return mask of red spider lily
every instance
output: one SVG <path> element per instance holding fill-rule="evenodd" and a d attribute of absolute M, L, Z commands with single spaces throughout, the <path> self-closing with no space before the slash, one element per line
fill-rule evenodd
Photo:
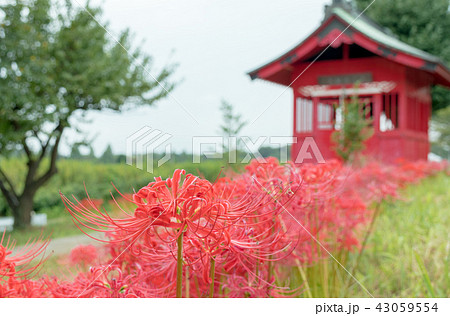
<path fill-rule="evenodd" d="M 21 281 L 14 280 L 10 280 L 8 288 L 6 292 L 5 291 L 5 296 L 2 295 L 1 290 L 1 283 L 0 286 L 0 297 L 17 298 L 30 298 L 47 297 L 51 296 L 45 283 L 40 280 L 35 281 L 33 280 L 19 280 Z"/>
<path fill-rule="evenodd" d="M 98 266 L 90 269 L 88 273 L 80 273 L 73 283 L 60 282 L 60 283 L 49 281 L 52 288 L 52 293 L 55 297 L 98 298 L 142 297 L 149 297 L 149 293 L 140 282 L 136 282 L 138 279 L 136 275 L 130 274 L 125 276 L 120 269 L 109 266 Z"/>
<path fill-rule="evenodd" d="M 49 243 L 49 239 L 44 240 L 40 237 L 31 241 L 29 241 L 14 254 L 15 241 L 11 242 L 9 236 L 5 241 L 5 232 L 4 230 L 0 243 L 0 277 L 25 277 L 34 271 L 43 263 L 43 259 L 34 265 L 31 265 L 31 261 L 44 254 L 45 250 Z"/>
<path fill-rule="evenodd" d="M 251 298 L 259 298 L 268 296 L 269 290 L 270 285 L 264 284 L 255 284 L 255 280 L 251 281 L 243 276 L 233 274 L 228 277 L 222 287 L 227 293 L 227 297 L 234 298 L 240 298 L 244 297 Z"/>
<path fill-rule="evenodd" d="M 44 287 L 41 282 L 37 282 L 26 279 L 41 266 L 45 260 L 43 256 L 46 248 L 50 240 L 43 240 L 41 237 L 28 242 L 22 247 L 15 252 L 15 242 L 11 242 L 10 238 L 5 239 L 5 232 L 3 232 L 0 242 L 0 297 L 41 297 L 45 291 Z M 42 255 L 38 262 L 33 264 L 32 261 Z"/>
<path fill-rule="evenodd" d="M 176 169 L 172 178 L 165 180 L 159 178 L 137 192 L 132 198 L 136 208 L 134 214 L 125 214 L 124 218 L 113 219 L 107 214 L 97 209 L 91 210 L 80 204 L 76 205 L 63 196 L 64 202 L 79 225 L 99 231 L 109 232 L 112 243 L 131 242 L 133 251 L 146 260 L 147 266 L 161 266 L 160 262 L 182 260 L 176 257 L 175 252 L 179 245 L 175 246 L 176 239 L 182 234 L 184 235 L 183 250 L 183 260 L 187 266 L 195 267 L 201 262 L 203 280 L 207 283 L 211 282 L 209 277 L 211 260 L 221 260 L 223 256 L 238 255 L 240 265 L 251 265 L 250 260 L 274 260 L 278 253 L 286 249 L 286 245 L 276 251 L 276 246 L 282 238 L 283 234 L 275 232 L 279 229 L 273 218 L 281 209 L 266 192 L 246 194 L 238 200 L 229 201 L 221 198 L 222 192 L 216 191 L 212 183 L 189 174 L 181 182 L 181 176 L 184 172 Z M 174 275 L 174 265 L 166 264 L 164 269 L 151 270 L 157 274 Z M 248 227 L 248 233 L 235 235 L 236 227 Z M 168 247 L 160 247 L 165 243 Z"/>
<path fill-rule="evenodd" d="M 70 264 L 75 265 L 84 265 L 82 266 L 93 264 L 98 258 L 98 252 L 96 247 L 92 245 L 80 245 L 76 247 L 71 250 L 69 257 Z"/>
<path fill-rule="evenodd" d="M 215 202 L 212 197 L 212 185 L 207 181 L 191 175 L 187 175 L 180 187 L 181 174 L 185 172 L 181 170 L 176 170 L 172 178 L 165 180 L 159 178 L 133 195 L 133 203 L 137 206 L 133 214 L 128 214 L 124 212 L 125 218 L 112 219 L 107 213 L 100 211 L 92 202 L 93 212 L 80 203 L 76 205 L 62 195 L 63 200 L 67 208 L 77 222 L 84 227 L 99 231 L 109 232 L 114 231 L 126 232 L 122 240 L 136 240 L 151 227 L 160 227 L 173 228 L 179 231 L 187 225 L 197 225 L 197 230 L 201 227 L 200 218 L 208 222 L 214 212 L 222 212 L 226 205 L 220 202 Z"/>

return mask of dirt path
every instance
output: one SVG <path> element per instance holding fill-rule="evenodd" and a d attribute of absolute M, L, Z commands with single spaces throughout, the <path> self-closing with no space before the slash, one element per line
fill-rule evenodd
<path fill-rule="evenodd" d="M 75 247 L 79 245 L 92 245 L 97 246 L 104 245 L 104 243 L 95 240 L 83 234 L 79 235 L 64 237 L 52 239 L 46 249 L 46 254 L 60 255 L 67 254 Z M 104 235 L 99 233 L 97 234 L 91 234 L 95 237 L 98 238 Z M 20 246 L 15 249 L 13 253 L 19 252 L 22 247 Z"/>

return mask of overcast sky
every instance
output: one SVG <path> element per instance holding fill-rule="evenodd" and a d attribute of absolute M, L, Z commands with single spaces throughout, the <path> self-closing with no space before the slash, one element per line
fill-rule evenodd
<path fill-rule="evenodd" d="M 129 28 L 135 36 L 136 43 L 145 40 L 144 50 L 153 57 L 156 68 L 172 63 L 179 64 L 173 79 L 181 82 L 172 93 L 175 98 L 167 98 L 150 108 L 141 108 L 117 114 L 104 112 L 90 114 L 91 123 L 81 126 L 92 137 L 96 136 L 94 143 L 95 154 L 101 154 L 110 142 L 115 153 L 126 153 L 126 138 L 145 125 L 173 135 L 170 142 L 175 151 L 191 151 L 192 136 L 210 136 L 219 135 L 219 125 L 221 121 L 220 106 L 221 99 L 229 100 L 248 122 L 252 122 L 269 106 L 271 107 L 253 123 L 246 126 L 241 134 L 254 138 L 260 136 L 290 136 L 292 132 L 292 90 L 284 91 L 283 87 L 259 80 L 251 81 L 246 73 L 280 55 L 301 41 L 319 25 L 323 17 L 323 6 L 332 0 L 131 0 L 103 0 L 104 20 L 109 22 L 109 29 L 114 35 L 124 28 Z M 66 139 L 74 140 L 74 133 L 66 133 Z M 62 153 L 70 152 L 68 147 L 64 145 Z"/>

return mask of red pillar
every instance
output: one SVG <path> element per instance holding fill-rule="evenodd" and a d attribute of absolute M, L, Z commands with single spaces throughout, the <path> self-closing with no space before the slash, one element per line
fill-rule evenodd
<path fill-rule="evenodd" d="M 297 98 L 299 97 L 295 91 L 294 90 L 293 111 L 293 138 L 294 142 L 291 146 L 291 159 L 293 162 L 296 156 L 297 156 L 298 150 L 298 146 L 297 127 Z"/>
<path fill-rule="evenodd" d="M 377 94 L 373 96 L 373 119 L 374 131 L 375 135 L 379 133 L 380 131 L 380 120 L 381 112 L 382 100 L 382 96 L 381 94 Z"/>
<path fill-rule="evenodd" d="M 312 120 L 312 130 L 313 138 L 316 134 L 318 123 L 318 115 L 317 115 L 319 99 L 318 97 L 313 97 L 312 99 L 313 103 Z"/>
<path fill-rule="evenodd" d="M 407 98 L 406 93 L 399 93 L 399 102 L 398 106 L 399 110 L 398 113 L 399 130 L 403 131 L 407 130 L 408 111 L 407 108 Z"/>

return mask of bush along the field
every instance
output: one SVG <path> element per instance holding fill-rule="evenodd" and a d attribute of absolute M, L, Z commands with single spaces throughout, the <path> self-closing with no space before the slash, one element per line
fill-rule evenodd
<path fill-rule="evenodd" d="M 71 195 L 80 196 L 85 195 L 86 189 L 91 195 L 105 200 L 110 199 L 110 193 L 113 188 L 111 182 L 121 191 L 130 193 L 148 184 L 154 176 L 154 174 L 165 177 L 169 177 L 175 168 L 175 162 L 169 162 L 159 167 L 155 165 L 153 169 L 153 174 L 146 172 L 146 165 L 143 166 L 144 170 L 140 170 L 124 163 L 109 164 L 101 163 L 95 160 L 84 160 L 62 159 L 58 163 L 58 172 L 48 183 L 37 192 L 34 201 L 34 211 L 48 213 L 50 217 L 58 216 L 65 211 L 59 195 L 59 191 L 66 192 L 70 192 Z M 213 181 L 221 175 L 221 167 L 229 167 L 224 160 L 210 160 L 204 161 L 200 164 L 192 163 L 192 158 L 176 164 L 177 168 L 185 169 L 188 173 L 198 174 L 207 179 Z M 25 160 L 21 158 L 16 158 L 2 161 L 2 165 L 7 172 L 10 179 L 15 181 L 14 185 L 19 185 L 26 175 Z M 12 215 L 2 195 L 0 193 L 0 216 L 10 216 Z M 234 169 L 239 170 L 240 166 L 239 163 Z"/>
<path fill-rule="evenodd" d="M 0 296 L 5 297 L 270 297 L 336 295 L 335 287 L 346 285 L 348 279 L 338 280 L 330 276 L 322 262 L 332 254 L 338 255 L 353 252 L 362 252 L 366 238 L 364 233 L 376 217 L 377 206 L 383 199 L 396 198 L 398 188 L 448 168 L 445 164 L 421 162 L 404 162 L 389 167 L 372 162 L 363 167 L 353 168 L 335 161 L 314 165 L 280 165 L 276 159 L 268 159 L 265 164 L 254 161 L 248 165 L 243 173 L 220 178 L 212 182 L 177 169 L 167 180 L 157 177 L 132 195 L 117 193 L 113 203 L 119 207 L 126 203 L 133 206 L 132 211 L 126 210 L 114 216 L 106 212 L 101 206 L 105 201 L 96 199 L 91 195 L 83 199 L 61 196 L 76 225 L 88 235 L 106 242 L 106 246 L 98 251 L 88 248 L 75 248 L 70 257 L 71 262 L 83 265 L 74 279 L 45 276 L 38 279 L 31 279 L 33 271 L 46 262 L 31 260 L 42 254 L 42 244 L 39 240 L 28 245 L 25 254 L 19 257 L 12 255 L 12 244 L 4 241 L 0 249 Z M 104 238 L 98 237 L 98 232 L 104 232 Z"/>

